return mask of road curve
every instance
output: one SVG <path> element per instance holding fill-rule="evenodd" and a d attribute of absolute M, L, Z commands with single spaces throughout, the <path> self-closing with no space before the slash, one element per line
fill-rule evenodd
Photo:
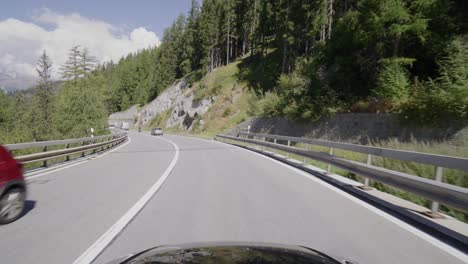
<path fill-rule="evenodd" d="M 29 183 L 29 199 L 36 204 L 21 220 L 6 226 L 0 226 L 0 257 L 2 263 L 72 263 L 87 250 L 142 198 L 164 173 L 171 163 L 176 153 L 174 146 L 165 140 L 172 142 L 180 148 L 180 155 L 173 169 L 155 194 L 146 205 L 99 256 L 93 263 L 103 263 L 117 257 L 158 245 L 180 243 L 208 241 L 257 241 L 304 245 L 339 256 L 343 256 L 361 263 L 466 263 L 466 256 L 418 232 L 388 215 L 369 208 L 331 187 L 277 162 L 245 150 L 217 142 L 193 138 L 176 136 L 152 137 L 144 133 L 131 133 L 131 143 L 105 156 L 61 171 L 36 178 Z"/>

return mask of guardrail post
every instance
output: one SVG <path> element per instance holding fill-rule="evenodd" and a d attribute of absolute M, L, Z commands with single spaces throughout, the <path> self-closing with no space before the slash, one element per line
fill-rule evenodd
<path fill-rule="evenodd" d="M 359 187 L 364 190 L 369 190 L 373 189 L 369 186 L 370 181 L 369 178 L 365 177 L 364 180 L 364 186 Z M 367 160 L 366 164 L 371 165 L 372 165 L 372 155 L 370 154 L 367 155 Z"/>
<path fill-rule="evenodd" d="M 262 145 L 261 147 L 262 151 L 265 151 L 265 146 Z M 265 142 L 266 142 L 266 137 L 262 137 L 262 141 Z"/>
<path fill-rule="evenodd" d="M 96 152 L 96 149 L 93 149 L 93 154 L 97 153 Z M 97 143 L 96 142 L 95 138 L 93 141 L 93 144 Z"/>
<path fill-rule="evenodd" d="M 48 162 L 49 161 L 45 160 L 43 162 L 43 167 L 48 167 Z M 47 152 L 47 146 L 44 146 L 43 148 L 43 152 Z"/>
<path fill-rule="evenodd" d="M 291 146 L 291 142 L 289 139 L 287 142 L 287 146 L 290 147 Z M 288 159 L 290 156 L 289 152 L 286 152 L 288 153 L 286 154 Z"/>
<path fill-rule="evenodd" d="M 83 151 L 81 155 L 81 157 L 85 157 L 85 151 Z M 84 146 L 85 145 L 85 141 L 83 141 L 81 145 Z"/>
<path fill-rule="evenodd" d="M 305 166 L 307 163 L 307 158 L 308 157 L 304 156 L 303 163 Z M 305 144 L 305 150 L 308 151 L 309 150 L 309 146 L 306 142 Z"/>
<path fill-rule="evenodd" d="M 329 163 L 327 167 L 327 174 L 331 174 L 332 172 L 331 173 L 332 169 L 332 165 Z M 334 149 L 335 148 L 331 147 L 330 146 L 329 155 L 333 155 Z"/>
<path fill-rule="evenodd" d="M 70 160 L 70 156 L 68 154 L 66 157 L 66 161 L 69 161 Z M 67 150 L 70 146 L 70 144 L 66 144 L 66 145 Z"/>
<path fill-rule="evenodd" d="M 372 155 L 370 154 L 368 154 L 367 159 L 367 163 L 368 165 L 372 165 Z M 364 184 L 367 188 L 369 185 L 369 178 L 365 178 L 364 183 Z"/>
<path fill-rule="evenodd" d="M 436 178 L 434 179 L 438 182 L 442 182 L 443 176 L 443 168 L 439 166 L 438 165 L 435 169 Z M 432 201 L 431 208 L 431 214 L 433 217 L 437 215 L 438 215 L 439 207 L 439 203 L 435 201 Z"/>

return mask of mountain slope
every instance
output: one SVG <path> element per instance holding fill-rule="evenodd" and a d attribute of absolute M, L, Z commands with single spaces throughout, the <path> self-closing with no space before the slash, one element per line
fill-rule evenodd
<path fill-rule="evenodd" d="M 235 62 L 219 68 L 208 74 L 198 81 L 190 85 L 188 76 L 178 80 L 161 93 L 156 99 L 141 107 L 133 106 L 128 110 L 115 113 L 109 116 L 109 121 L 114 124 L 118 119 L 123 120 L 133 121 L 135 127 L 142 127 L 146 128 L 161 127 L 172 130 L 188 130 L 196 133 L 200 132 L 215 133 L 229 128 L 247 119 L 248 98 L 251 96 L 247 83 L 238 79 L 239 67 L 240 60 Z"/>

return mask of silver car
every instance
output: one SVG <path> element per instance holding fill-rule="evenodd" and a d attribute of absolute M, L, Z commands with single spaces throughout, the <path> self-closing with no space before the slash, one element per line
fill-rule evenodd
<path fill-rule="evenodd" d="M 156 136 L 161 135 L 162 137 L 163 133 L 163 132 L 161 128 L 153 128 L 151 131 L 151 135 L 155 135 Z"/>

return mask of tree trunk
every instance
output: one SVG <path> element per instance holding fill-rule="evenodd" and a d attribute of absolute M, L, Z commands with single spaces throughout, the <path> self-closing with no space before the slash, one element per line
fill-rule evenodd
<path fill-rule="evenodd" d="M 321 41 L 325 41 L 326 31 L 325 33 L 326 29 L 325 31 L 325 26 L 323 23 L 321 26 L 320 35 L 320 39 Z"/>
<path fill-rule="evenodd" d="M 307 61 L 309 60 L 308 56 L 309 42 L 309 37 L 310 23 L 311 25 L 310 19 L 311 17 L 309 12 L 307 12 L 306 24 L 305 33 L 304 31 L 305 43 L 305 48 L 304 46 L 305 56 Z"/>
<path fill-rule="evenodd" d="M 333 7 L 333 1 L 335 0 L 329 0 L 328 24 L 328 39 L 331 39 L 332 31 L 333 16 L 334 12 Z"/>
<path fill-rule="evenodd" d="M 248 36 L 247 32 L 244 32 L 243 34 L 244 36 L 242 42 L 242 58 L 245 54 L 246 48 L 246 44 L 247 34 Z"/>
<path fill-rule="evenodd" d="M 227 28 L 227 41 L 226 58 L 226 65 L 229 64 L 230 50 L 230 15 L 228 15 Z"/>
<path fill-rule="evenodd" d="M 229 53 L 229 57 L 232 58 L 233 57 L 233 53 L 234 41 L 233 43 L 232 38 L 231 36 L 230 48 Z"/>
<path fill-rule="evenodd" d="M 254 31 L 256 22 L 257 8 L 257 0 L 255 0 L 254 3 L 254 10 L 253 19 L 250 31 L 250 36 L 251 36 L 250 40 L 250 44 L 249 46 L 250 50 L 250 54 L 251 58 L 253 56 L 254 48 Z"/>
<path fill-rule="evenodd" d="M 288 40 L 287 38 L 289 33 L 288 31 L 288 27 L 287 25 L 289 17 L 289 1 L 287 1 L 287 6 L 285 22 L 284 38 L 283 43 L 283 54 L 282 65 L 281 69 L 282 73 L 285 73 L 286 71 L 286 66 L 288 54 Z"/>
<path fill-rule="evenodd" d="M 238 45 L 239 41 L 237 38 L 236 41 L 233 43 L 235 43 L 234 52 L 234 58 L 237 58 L 238 56 Z M 232 52 L 231 55 L 232 57 Z"/>
<path fill-rule="evenodd" d="M 211 58 L 210 59 L 210 65 L 209 72 L 213 71 L 214 63 L 214 50 L 215 49 L 211 48 L 210 53 Z"/>
<path fill-rule="evenodd" d="M 401 39 L 401 35 L 399 32 L 395 38 L 394 42 L 393 57 L 398 57 L 399 46 L 400 44 Z"/>
<path fill-rule="evenodd" d="M 284 41 L 283 50 L 282 66 L 282 73 L 286 73 L 285 72 L 287 57 L 287 45 L 286 40 Z"/>

